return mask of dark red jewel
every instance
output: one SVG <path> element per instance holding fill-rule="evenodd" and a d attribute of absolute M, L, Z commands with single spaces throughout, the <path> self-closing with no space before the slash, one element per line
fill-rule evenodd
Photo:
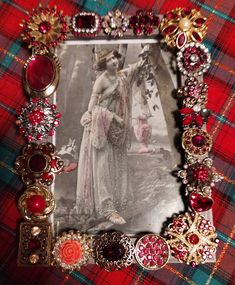
<path fill-rule="evenodd" d="M 191 234 L 188 238 L 189 242 L 194 245 L 198 244 L 199 242 L 199 238 L 197 234 Z"/>
<path fill-rule="evenodd" d="M 75 23 L 76 21 L 76 28 L 81 29 L 91 29 L 95 28 L 95 23 L 96 21 L 95 16 L 91 15 L 78 15 L 76 18 Z"/>
<path fill-rule="evenodd" d="M 204 136 L 200 135 L 196 135 L 192 137 L 192 144 L 196 147 L 202 147 L 204 145 L 205 141 L 205 140 Z"/>
<path fill-rule="evenodd" d="M 49 22 L 45 21 L 39 24 L 39 31 L 43 34 L 44 34 L 48 33 L 51 29 L 51 24 Z"/>
<path fill-rule="evenodd" d="M 42 154 L 37 154 L 33 155 L 29 160 L 29 164 L 28 162 L 29 168 L 30 170 L 34 172 L 41 172 L 46 168 L 47 162 L 45 158 Z"/>
<path fill-rule="evenodd" d="M 31 212 L 35 214 L 42 214 L 46 207 L 46 203 L 44 197 L 40 195 L 33 195 L 26 199 L 26 201 L 27 209 Z"/>
<path fill-rule="evenodd" d="M 124 256 L 126 251 L 123 245 L 119 243 L 112 243 L 103 247 L 102 251 L 103 255 L 103 257 L 107 260 L 112 261 L 116 261 L 122 259 Z"/>
<path fill-rule="evenodd" d="M 52 83 L 54 76 L 54 66 L 52 61 L 49 57 L 41 55 L 37 55 L 32 58 L 28 64 L 26 70 L 26 79 L 30 87 L 35 90 L 39 91 L 45 89 L 48 85 Z"/>
<path fill-rule="evenodd" d="M 30 239 L 28 243 L 28 247 L 30 251 L 35 251 L 39 249 L 40 249 L 41 245 L 39 240 L 35 238 L 31 239 Z"/>
<path fill-rule="evenodd" d="M 196 211 L 197 212 L 203 212 L 208 210 L 211 209 L 212 205 L 213 205 L 213 201 L 210 197 L 204 196 L 200 194 L 196 193 L 191 193 L 189 198 L 192 209 Z"/>

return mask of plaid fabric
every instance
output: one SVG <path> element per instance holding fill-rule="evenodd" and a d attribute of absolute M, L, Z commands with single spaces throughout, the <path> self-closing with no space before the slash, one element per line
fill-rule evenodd
<path fill-rule="evenodd" d="M 95 11 L 103 15 L 110 10 L 119 8 L 130 15 L 140 8 L 147 9 L 152 8 L 161 14 L 176 7 L 187 6 L 199 9 L 208 19 L 208 33 L 205 43 L 212 53 L 212 65 L 205 78 L 209 88 L 209 99 L 208 106 L 213 112 L 208 124 L 208 130 L 213 137 L 214 145 L 212 153 L 217 171 L 225 176 L 224 181 L 216 185 L 213 196 L 215 202 L 213 207 L 214 221 L 221 242 L 219 244 L 216 263 L 201 265 L 194 269 L 182 264 L 170 264 L 160 271 L 153 273 L 148 272 L 135 265 L 121 272 L 108 273 L 94 265 L 86 266 L 79 272 L 67 275 L 54 268 L 23 268 L 17 267 L 16 262 L 18 243 L 18 226 L 20 218 L 16 205 L 19 196 L 23 190 L 23 185 L 13 168 L 13 164 L 25 141 L 17 132 L 14 122 L 17 109 L 23 106 L 27 99 L 23 92 L 21 78 L 22 67 L 30 52 L 23 45 L 19 38 L 21 31 L 19 23 L 26 16 L 25 11 L 37 6 L 39 1 L 35 0 L 1 0 L 0 5 L 0 133 L 1 138 L 0 147 L 0 283 L 5 285 L 12 284 L 16 285 L 39 284 L 48 285 L 65 284 L 69 285 L 76 284 L 156 284 L 160 285 L 165 284 L 195 284 L 204 285 L 235 284 L 235 249 L 234 232 L 235 210 L 234 206 L 235 198 L 234 192 L 235 188 L 235 103 L 235 83 L 234 59 L 235 53 L 235 10 L 234 1 L 218 0 L 190 0 L 165 0 L 131 0 L 127 1 L 119 0 L 82 0 L 40 1 L 43 4 L 55 5 L 70 16 L 78 9 Z"/>

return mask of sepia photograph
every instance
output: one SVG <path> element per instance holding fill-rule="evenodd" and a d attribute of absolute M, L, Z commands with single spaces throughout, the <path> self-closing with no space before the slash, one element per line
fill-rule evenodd
<path fill-rule="evenodd" d="M 55 233 L 70 228 L 94 234 L 103 230 L 117 230 L 133 235 L 143 232 L 153 232 L 160 233 L 163 223 L 175 213 L 182 211 L 184 207 L 177 179 L 172 173 L 174 168 L 179 164 L 179 157 L 174 145 L 175 125 L 173 113 L 176 108 L 175 100 L 172 95 L 173 90 L 177 88 L 177 80 L 169 54 L 160 47 L 159 43 L 149 40 L 130 41 L 98 41 L 84 42 L 76 41 L 66 42 L 57 53 L 62 65 L 61 78 L 55 99 L 63 115 L 62 125 L 56 133 L 55 142 L 58 153 L 65 162 L 64 172 L 56 178 L 53 188 L 57 206 L 53 218 Z"/>

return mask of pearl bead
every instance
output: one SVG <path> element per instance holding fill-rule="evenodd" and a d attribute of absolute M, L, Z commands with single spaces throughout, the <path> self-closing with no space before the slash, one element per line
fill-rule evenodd
<path fill-rule="evenodd" d="M 186 18 L 182 18 L 179 23 L 179 26 L 182 31 L 186 31 L 190 29 L 191 25 L 191 22 L 188 18 L 184 17 Z"/>

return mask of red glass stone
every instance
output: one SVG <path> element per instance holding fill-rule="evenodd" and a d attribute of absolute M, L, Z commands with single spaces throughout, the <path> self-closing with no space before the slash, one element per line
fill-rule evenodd
<path fill-rule="evenodd" d="M 192 33 L 192 37 L 195 41 L 200 42 L 202 41 L 202 39 L 198 33 L 194 31 Z"/>
<path fill-rule="evenodd" d="M 49 173 L 43 173 L 43 176 L 42 174 L 41 178 L 44 182 L 47 181 L 51 182 L 53 179 L 53 175 Z"/>
<path fill-rule="evenodd" d="M 45 21 L 39 24 L 39 31 L 43 34 L 44 34 L 48 33 L 51 29 L 51 24 L 47 21 Z"/>
<path fill-rule="evenodd" d="M 47 162 L 44 156 L 40 154 L 36 154 L 34 155 L 30 158 L 28 163 L 29 167 L 30 170 L 34 172 L 41 172 L 46 168 Z"/>
<path fill-rule="evenodd" d="M 39 240 L 35 238 L 31 239 L 30 239 L 28 243 L 28 247 L 30 251 L 34 251 L 40 249 L 41 245 Z"/>
<path fill-rule="evenodd" d="M 194 118 L 194 116 L 193 115 L 189 115 L 183 119 L 182 123 L 185 127 L 186 126 L 192 123 Z"/>
<path fill-rule="evenodd" d="M 196 135 L 192 137 L 192 144 L 196 147 L 202 147 L 204 145 L 205 141 L 205 140 L 204 136 L 200 135 Z"/>
<path fill-rule="evenodd" d="M 185 16 L 187 16 L 191 13 L 191 9 L 188 7 L 187 7 L 183 9 L 183 12 Z"/>
<path fill-rule="evenodd" d="M 142 28 L 140 27 L 136 27 L 135 30 L 134 30 L 136 35 L 140 35 L 142 32 Z"/>
<path fill-rule="evenodd" d="M 194 245 L 198 244 L 199 242 L 199 238 L 197 234 L 191 234 L 188 238 L 189 242 Z"/>
<path fill-rule="evenodd" d="M 147 26 L 145 29 L 145 33 L 147 34 L 151 34 L 153 32 L 153 28 L 151 26 Z"/>
<path fill-rule="evenodd" d="M 129 23 L 130 29 L 131 27 L 133 30 L 134 26 L 135 28 L 138 22 L 138 17 L 136 16 L 132 16 L 129 21 Z"/>
<path fill-rule="evenodd" d="M 76 21 L 76 28 L 81 29 L 91 29 L 95 28 L 96 19 L 94 15 L 78 15 L 76 18 L 75 23 Z"/>
<path fill-rule="evenodd" d="M 179 16 L 175 13 L 171 12 L 168 12 L 167 15 L 166 15 L 169 20 L 176 19 L 178 19 Z"/>
<path fill-rule="evenodd" d="M 173 25 L 169 25 L 171 26 L 166 27 L 163 31 L 164 34 L 169 35 L 176 31 L 177 27 L 178 26 Z"/>
<path fill-rule="evenodd" d="M 48 85 L 52 83 L 54 76 L 54 65 L 52 61 L 53 60 L 48 57 L 43 55 L 36 55 L 31 59 L 26 68 L 26 78 L 27 82 L 31 88 L 37 91 L 44 90 Z"/>
<path fill-rule="evenodd" d="M 122 259 L 125 254 L 125 249 L 123 245 L 119 243 L 114 243 L 104 246 L 102 250 L 103 256 L 106 260 L 112 261 L 116 261 Z"/>
<path fill-rule="evenodd" d="M 180 48 L 184 46 L 186 42 L 186 37 L 184 33 L 182 33 L 178 35 L 176 41 L 177 47 Z"/>
<path fill-rule="evenodd" d="M 33 195 L 26 199 L 26 201 L 27 209 L 31 212 L 35 214 L 42 214 L 46 207 L 46 203 L 44 197 L 43 197 L 40 195 Z"/>
<path fill-rule="evenodd" d="M 198 18 L 193 22 L 198 26 L 199 26 L 203 25 L 206 21 L 204 18 Z"/>
<path fill-rule="evenodd" d="M 200 194 L 196 193 L 191 193 L 189 198 L 191 207 L 197 212 L 203 212 L 208 210 L 211 209 L 212 205 L 213 205 L 213 201 L 210 197 L 204 196 Z"/>
<path fill-rule="evenodd" d="M 194 179 L 199 182 L 203 182 L 207 181 L 207 180 L 209 176 L 209 171 L 207 167 L 205 166 L 198 166 L 198 167 L 194 169 L 192 174 L 193 178 Z"/>
<path fill-rule="evenodd" d="M 41 108 L 37 108 L 37 109 L 31 111 L 31 112 L 28 117 L 28 118 L 32 125 L 35 125 L 36 123 L 40 124 L 44 118 L 44 114 Z"/>
<path fill-rule="evenodd" d="M 152 24 L 157 27 L 158 27 L 160 22 L 159 17 L 155 16 L 153 16 L 152 19 Z"/>

